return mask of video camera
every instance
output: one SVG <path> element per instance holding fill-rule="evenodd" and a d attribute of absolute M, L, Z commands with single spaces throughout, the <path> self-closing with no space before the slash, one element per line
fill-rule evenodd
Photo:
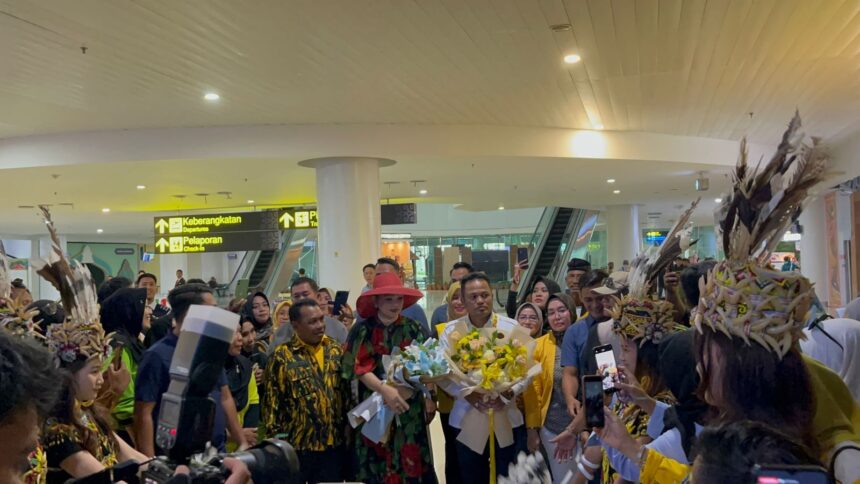
<path fill-rule="evenodd" d="M 186 476 L 176 476 L 176 464 L 163 455 L 147 462 L 147 468 L 142 479 L 138 479 L 137 475 L 142 464 L 131 461 L 121 463 L 95 474 L 67 482 L 73 484 L 110 484 L 121 481 L 131 484 L 187 484 L 220 484 L 230 476 L 223 464 L 225 457 L 231 457 L 243 462 L 248 469 L 255 484 L 288 484 L 294 482 L 294 478 L 298 475 L 299 465 L 298 457 L 292 446 L 282 440 L 269 439 L 246 451 L 229 454 L 219 454 L 214 452 L 194 456 L 188 464 L 190 471 Z"/>
<path fill-rule="evenodd" d="M 224 369 L 225 360 L 239 322 L 238 315 L 213 306 L 191 305 L 185 318 L 170 367 L 171 383 L 162 397 L 155 437 L 156 445 L 167 454 L 150 461 L 141 481 L 136 478 L 141 463 L 125 462 L 88 477 L 73 481 L 78 484 L 99 484 L 120 481 L 156 484 L 179 482 L 206 483 L 221 483 L 229 476 L 223 465 L 224 457 L 232 457 L 241 461 L 248 467 L 255 484 L 275 483 L 290 483 L 299 470 L 298 455 L 288 443 L 275 439 L 267 440 L 244 452 L 220 455 L 207 445 L 212 433 L 216 402 L 209 396 Z M 188 478 L 174 477 L 178 464 L 190 467 Z"/>

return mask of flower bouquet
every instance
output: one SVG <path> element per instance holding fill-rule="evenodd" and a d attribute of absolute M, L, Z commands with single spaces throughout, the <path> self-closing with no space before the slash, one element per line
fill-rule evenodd
<path fill-rule="evenodd" d="M 394 386 L 405 400 L 411 398 L 417 390 L 429 396 L 429 390 L 426 385 L 447 378 L 452 372 L 444 350 L 435 339 L 431 338 L 421 343 L 414 341 L 402 350 L 395 348 L 392 354 L 383 356 L 382 363 L 386 373 L 385 383 Z M 354 429 L 363 422 L 362 435 L 376 443 L 383 443 L 387 441 L 390 427 L 396 416 L 395 412 L 384 404 L 384 399 L 377 391 L 347 413 L 349 421 Z"/>
<path fill-rule="evenodd" d="M 458 321 L 453 329 L 446 331 L 446 354 L 451 363 L 451 375 L 447 381 L 455 386 L 444 385 L 449 392 L 456 391 L 459 398 L 478 392 L 487 403 L 500 398 L 505 405 L 504 410 L 483 412 L 473 407 L 464 415 L 458 440 L 476 452 L 482 453 L 489 438 L 496 438 L 502 448 L 513 444 L 513 428 L 523 423 L 523 417 L 515 405 L 509 405 L 514 395 L 521 393 L 530 382 L 532 377 L 540 373 L 540 365 L 533 357 L 535 342 L 530 336 L 526 328 L 515 326 L 509 330 L 490 328 L 473 329 L 464 321 Z"/>

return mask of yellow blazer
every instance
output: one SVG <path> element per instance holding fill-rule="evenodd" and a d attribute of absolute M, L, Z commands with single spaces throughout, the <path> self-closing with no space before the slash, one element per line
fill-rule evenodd
<path fill-rule="evenodd" d="M 550 402 L 553 388 L 553 380 L 556 351 L 560 351 L 559 346 L 560 342 L 556 341 L 554 334 L 550 332 L 537 339 L 534 354 L 534 359 L 541 363 L 541 373 L 534 377 L 531 384 L 524 393 L 526 428 L 539 428 L 543 426 Z"/>

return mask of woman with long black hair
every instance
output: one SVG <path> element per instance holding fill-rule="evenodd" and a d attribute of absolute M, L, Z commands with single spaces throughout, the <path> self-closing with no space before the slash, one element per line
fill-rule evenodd
<path fill-rule="evenodd" d="M 267 296 L 262 292 L 256 292 L 248 298 L 241 314 L 243 319 L 251 322 L 254 326 L 257 341 L 268 344 L 272 336 L 274 327 L 271 315 L 271 307 Z"/>
<path fill-rule="evenodd" d="M 129 373 L 129 382 L 125 388 L 119 390 L 120 394 L 111 411 L 117 433 L 129 443 L 133 441 L 128 431 L 131 427 L 134 410 L 134 383 L 139 365 L 142 360 L 145 349 L 143 341 L 143 334 L 146 315 L 146 288 L 124 288 L 117 291 L 103 302 L 100 311 L 101 323 L 106 333 L 113 333 L 112 346 L 114 351 L 119 353 L 113 356 Z"/>

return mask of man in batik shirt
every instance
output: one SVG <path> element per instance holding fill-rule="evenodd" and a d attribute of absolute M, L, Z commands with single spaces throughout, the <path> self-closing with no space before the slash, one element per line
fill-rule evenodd
<path fill-rule="evenodd" d="M 293 338 L 275 348 L 264 375 L 265 398 L 262 410 L 265 436 L 285 439 L 296 449 L 301 463 L 299 482 L 343 482 L 343 463 L 346 459 L 345 444 L 346 417 L 349 394 L 349 383 L 340 377 L 343 350 L 338 342 L 325 335 L 326 325 L 324 313 L 315 300 L 305 299 L 294 303 L 290 309 L 290 322 L 294 330 Z"/>

